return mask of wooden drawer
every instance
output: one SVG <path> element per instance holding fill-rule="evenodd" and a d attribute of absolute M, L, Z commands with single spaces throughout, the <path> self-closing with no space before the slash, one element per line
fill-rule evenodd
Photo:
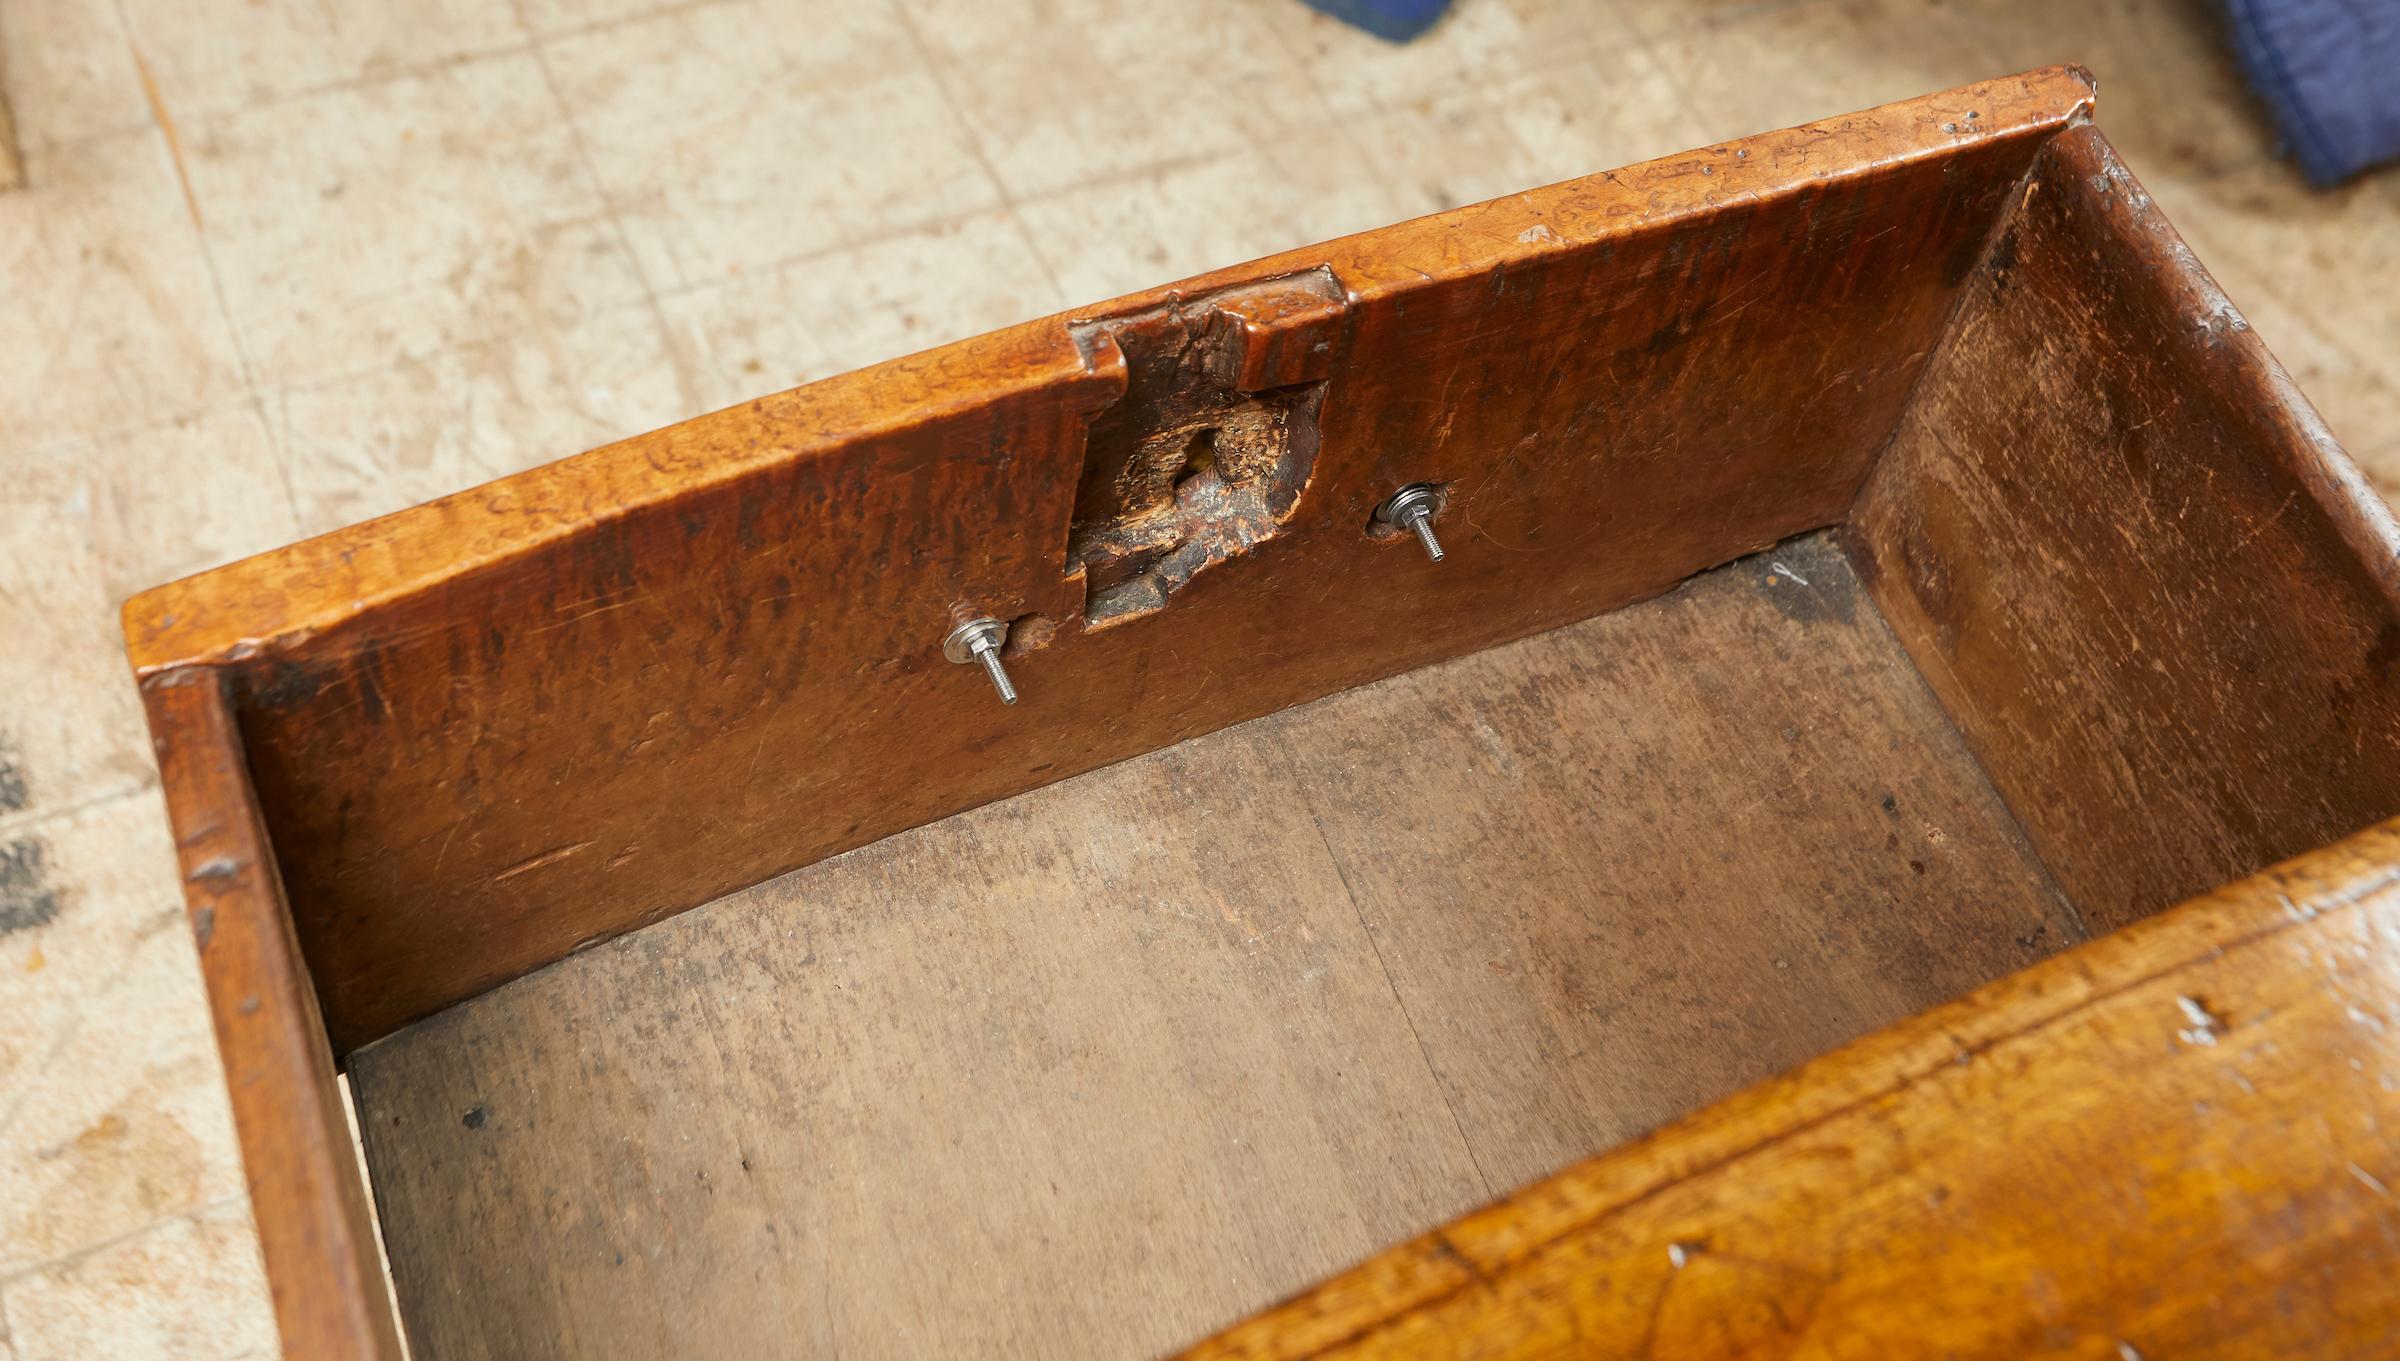
<path fill-rule="evenodd" d="M 145 593 L 127 607 L 289 1355 L 398 1356 L 367 1205 L 371 1180 L 409 1337 L 422 1356 L 1141 1355 L 1195 1343 L 1202 1354 L 1782 1354 L 1837 1335 L 1903 1354 L 2375 1352 L 2400 1330 L 2400 979 L 2400 683 L 2400 530 L 2092 125 L 2089 78 L 2057 67 L 1653 162 L 1306 249 L 752 402 Z M 958 631 L 982 619 L 1018 698 L 1004 705 Z M 1403 490 L 1425 508 L 1439 560 L 1391 508 Z M 337 1070 L 352 1082 L 370 1178 L 354 1157 Z"/>

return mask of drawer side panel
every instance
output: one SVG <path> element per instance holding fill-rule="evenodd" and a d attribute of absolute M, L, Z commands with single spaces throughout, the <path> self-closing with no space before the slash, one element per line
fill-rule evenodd
<path fill-rule="evenodd" d="M 2314 412 L 2093 128 L 2051 141 L 1854 514 L 1853 548 L 1879 602 L 2094 930 L 2116 926 L 2400 812 L 2400 530 Z"/>

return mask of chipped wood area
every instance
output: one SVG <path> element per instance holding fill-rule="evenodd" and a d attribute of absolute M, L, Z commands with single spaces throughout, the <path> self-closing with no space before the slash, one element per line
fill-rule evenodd
<path fill-rule="evenodd" d="M 1170 597 L 1205 569 L 1248 552 L 1283 531 L 1315 465 L 1325 376 L 1347 304 L 1337 280 L 1320 270 L 1071 328 L 1080 350 L 1125 374 L 1125 393 L 1091 423 L 1067 552 L 1068 571 L 1082 580 L 1088 629 L 1124 623 L 1165 608 Z"/>
<path fill-rule="evenodd" d="M 1380 1256 L 1186 1353 L 1185 1361 L 1269 1361 L 1385 1357 L 1799 1357 L 1834 1350 L 1961 1357 L 2222 1358 L 2268 1356 L 2392 1357 L 2400 1331 L 2400 1141 L 2400 822 L 2386 825 L 2136 925 L 1893 1028 Z"/>

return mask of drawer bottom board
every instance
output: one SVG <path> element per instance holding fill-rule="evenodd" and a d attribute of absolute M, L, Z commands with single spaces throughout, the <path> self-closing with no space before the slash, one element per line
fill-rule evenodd
<path fill-rule="evenodd" d="M 580 954 L 430 1018 L 352 1056 L 360 1119 L 404 1315 L 418 1357 L 1143 1356 L 1195 1339 L 1379 1249 L 1740 1087 L 2076 942 L 2082 928 L 1827 534 L 1823 533 L 1793 540 L 1612 615 L 1341 694 L 889 838 Z"/>

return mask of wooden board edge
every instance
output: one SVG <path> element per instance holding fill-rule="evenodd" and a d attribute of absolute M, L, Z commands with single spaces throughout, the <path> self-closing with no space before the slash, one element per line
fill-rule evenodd
<path fill-rule="evenodd" d="M 2125 247 L 2137 253 L 2142 269 L 2173 299 L 2175 309 L 2185 315 L 2209 318 L 2206 343 L 2232 357 L 2235 380 L 2255 398 L 2250 409 L 2279 436 L 2271 449 L 2287 458 L 2292 471 L 2400 613 L 2400 517 L 2339 442 L 2312 403 L 2163 213 L 2097 126 L 2052 140 L 2042 153 L 2057 162 L 2062 177 L 2083 183 Z"/>
<path fill-rule="evenodd" d="M 1423 1325 L 1439 1308 L 1471 1295 L 1505 1299 L 1514 1275 L 1552 1250 L 1675 1188 L 1711 1184 L 1730 1219 L 1740 1213 L 1750 1160 L 1846 1116 L 1911 1100 L 1947 1070 L 1970 1064 L 2002 1044 L 2025 1040 L 2094 1012 L 2138 988 L 2343 911 L 2374 903 L 2387 933 L 2400 927 L 2400 819 L 2394 819 L 2068 951 L 1734 1095 L 1623 1147 L 1603 1153 L 1346 1271 L 1179 1354 L 1188 1361 L 1291 1361 L 1341 1352 L 1394 1330 Z M 1443 1354 L 1498 1355 L 1510 1350 L 1489 1338 L 1455 1336 L 1444 1343 Z M 2038 1099 L 2039 1073 L 2025 1072 L 2014 1080 L 2019 1099 Z M 2190 1224 L 2156 1222 L 2161 1251 Z M 1635 1291 L 1634 1283 L 1613 1279 L 1589 1282 L 1594 1290 Z M 1973 1241 L 1975 1225 L 1959 1224 L 1960 1241 Z M 1678 1267 L 1662 1246 L 1661 1271 Z"/>
<path fill-rule="evenodd" d="M 275 861 L 246 770 L 242 745 L 219 672 L 197 667 L 151 677 L 143 693 L 234 1118 L 257 1230 L 285 1356 L 323 1361 L 398 1361 L 404 1355 L 389 1306 L 362 1173 L 353 1148 L 326 1030 L 296 941 Z"/>
<path fill-rule="evenodd" d="M 613 518 L 892 430 L 913 427 L 1004 392 L 1081 380 L 1099 405 L 1123 382 L 1121 373 L 1092 372 L 1068 335 L 1072 326 L 1247 283 L 1329 269 L 1354 300 L 1440 284 L 1741 201 L 1854 179 L 1983 143 L 2042 137 L 2090 118 L 2093 78 L 2079 67 L 2053 66 L 1641 163 L 1289 252 L 973 338 L 685 421 L 676 451 L 654 434 L 636 437 L 139 593 L 122 607 L 129 655 L 138 674 L 248 660 L 406 595 L 500 563 Z M 1827 147 L 1843 138 L 1871 144 L 1876 155 L 1845 158 Z"/>

